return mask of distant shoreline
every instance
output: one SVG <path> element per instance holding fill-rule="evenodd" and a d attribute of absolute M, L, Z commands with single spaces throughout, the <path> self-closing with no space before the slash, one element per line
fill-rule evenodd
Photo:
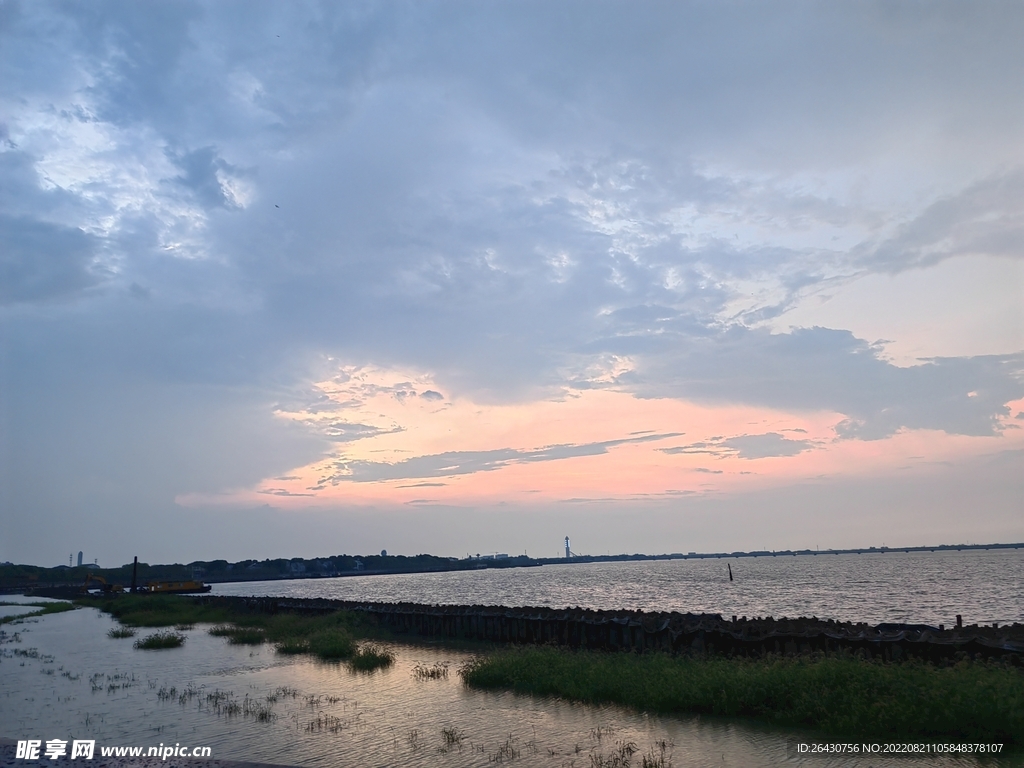
<path fill-rule="evenodd" d="M 211 570 L 208 562 L 200 561 L 186 565 L 168 565 L 146 566 L 148 573 L 140 578 L 196 578 L 211 584 L 221 584 L 407 574 L 437 573 L 541 566 L 545 565 L 702 559 L 726 559 L 776 557 L 858 555 L 883 555 L 900 553 L 1002 550 L 1024 550 L 1024 542 L 1007 543 L 922 545 L 901 547 L 876 547 L 837 549 L 765 550 L 697 553 L 591 555 L 575 554 L 569 558 L 533 558 L 522 555 L 512 557 L 456 559 L 422 555 L 414 558 L 396 556 L 378 558 L 374 556 L 340 556 L 353 560 L 362 559 L 369 562 L 380 560 L 382 565 L 394 563 L 394 567 L 368 567 L 349 569 L 315 569 L 326 560 L 294 558 L 291 562 L 302 562 L 304 570 L 272 571 L 263 568 L 246 573 L 240 569 Z M 81 583 L 88 572 L 105 577 L 110 582 L 125 583 L 130 576 L 130 564 L 112 569 L 84 569 L 61 566 L 53 568 L 6 564 L 0 566 L 0 594 L 15 594 L 34 589 Z M 26 569 L 36 573 L 35 579 L 6 572 Z M 429 560 L 421 564 L 416 560 Z"/>
<path fill-rule="evenodd" d="M 991 543 L 989 544 L 960 544 L 928 546 L 924 545 L 904 547 L 879 547 L 813 550 L 809 549 L 797 550 L 764 550 L 704 553 L 691 552 L 660 555 L 611 555 L 599 556 L 577 555 L 570 558 L 540 558 L 536 561 L 543 563 L 588 562 L 630 560 L 697 559 L 713 559 L 751 557 L 775 557 L 816 555 L 872 554 L 1003 549 L 1024 549 L 1024 543 Z"/>
<path fill-rule="evenodd" d="M 533 567 L 546 565 L 677 560 L 839 555 L 854 554 L 879 554 L 973 550 L 1015 550 L 1024 549 L 1024 542 L 1018 543 L 970 544 L 900 547 L 881 547 L 817 550 L 778 550 L 724 552 L 718 553 L 674 553 L 660 554 L 574 555 L 570 558 L 529 558 L 521 556 L 495 560 L 482 560 L 471 569 L 465 566 L 466 560 L 460 560 L 450 568 L 433 568 L 417 570 L 383 569 L 339 572 L 331 575 L 301 574 L 283 574 L 279 577 L 261 578 L 206 578 L 207 583 L 244 583 L 254 581 L 270 581 L 367 576 L 435 573 L 502 568 Z"/>

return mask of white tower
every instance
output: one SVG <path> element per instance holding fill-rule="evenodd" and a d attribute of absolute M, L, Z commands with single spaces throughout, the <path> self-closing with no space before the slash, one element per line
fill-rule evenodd
<path fill-rule="evenodd" d="M 570 542 L 569 538 L 567 535 L 565 538 L 565 558 L 568 559 L 571 557 Z"/>

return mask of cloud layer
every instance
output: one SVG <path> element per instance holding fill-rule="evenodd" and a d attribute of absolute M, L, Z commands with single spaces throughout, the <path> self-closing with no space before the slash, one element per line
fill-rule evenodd
<path fill-rule="evenodd" d="M 882 339 L 859 339 L 849 328 L 781 328 L 772 324 L 802 302 L 874 275 L 918 274 L 954 259 L 1022 260 L 1024 189 L 1023 9 L 1004 4 L 964 11 L 956 4 L 707 5 L 397 3 L 347 5 L 183 2 L 7 3 L 0 5 L 0 286 L 1 525 L 47 507 L 71 518 L 99 513 L 160 518 L 179 496 L 258 488 L 269 497 L 304 493 L 270 479 L 322 460 L 336 467 L 326 478 L 353 485 L 509 472 L 635 450 L 669 458 L 619 422 L 601 438 L 556 437 L 471 447 L 439 440 L 409 456 L 372 457 L 359 452 L 407 429 L 396 411 L 383 418 L 326 402 L 331 421 L 281 419 L 281 412 L 316 414 L 317 385 L 346 365 L 421 372 L 426 381 L 393 398 L 439 409 L 454 402 L 523 407 L 605 390 L 641 398 L 829 418 L 830 440 L 783 433 L 797 421 L 694 435 L 691 442 L 741 458 L 801 460 L 843 441 L 882 441 L 919 430 L 959 438 L 1009 440 L 1024 392 L 1024 350 L 1013 348 L 894 364 Z M 665 435 L 677 427 L 644 423 L 631 426 Z"/>

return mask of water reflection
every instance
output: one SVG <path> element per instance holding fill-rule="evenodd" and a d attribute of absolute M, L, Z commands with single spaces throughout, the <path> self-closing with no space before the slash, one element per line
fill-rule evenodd
<path fill-rule="evenodd" d="M 93 609 L 83 609 L 7 626 L 0 650 L 0 721 L 6 738 L 95 738 L 99 745 L 139 745 L 176 744 L 212 747 L 215 758 L 314 766 L 485 766 L 508 763 L 549 768 L 592 768 L 635 748 L 631 763 L 638 766 L 644 752 L 656 757 L 663 748 L 668 764 L 682 768 L 701 766 L 868 766 L 869 761 L 796 760 L 787 753 L 787 733 L 741 723 L 647 715 L 615 707 L 591 707 L 558 700 L 470 690 L 463 686 L 455 670 L 471 657 L 467 652 L 440 647 L 392 645 L 398 660 L 390 670 L 355 674 L 347 666 L 273 654 L 269 647 L 234 646 L 207 634 L 203 625 L 187 631 L 184 648 L 151 652 L 133 650 L 131 639 L 113 640 L 105 635 L 116 623 Z M 930 766 L 977 765 L 976 761 L 944 758 L 927 761 Z M 886 766 L 922 766 L 919 760 L 886 760 Z M 447 668 L 449 675 L 422 673 Z"/>

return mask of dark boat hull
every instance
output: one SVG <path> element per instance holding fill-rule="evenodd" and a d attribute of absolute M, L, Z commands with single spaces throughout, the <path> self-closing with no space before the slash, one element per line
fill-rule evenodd
<path fill-rule="evenodd" d="M 202 594 L 210 592 L 213 586 L 189 580 L 184 582 L 151 582 L 144 587 L 140 588 L 139 592 L 143 594 Z"/>

